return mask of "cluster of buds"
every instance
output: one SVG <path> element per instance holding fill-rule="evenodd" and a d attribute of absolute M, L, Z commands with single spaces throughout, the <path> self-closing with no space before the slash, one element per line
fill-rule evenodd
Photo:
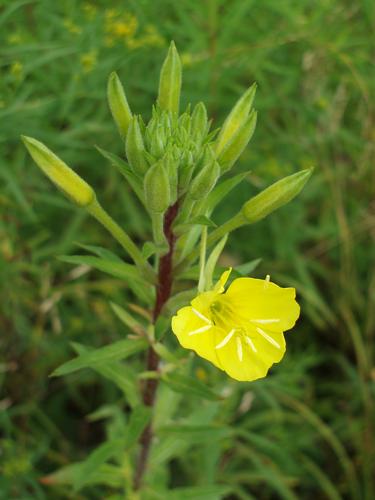
<path fill-rule="evenodd" d="M 113 117 L 124 141 L 127 160 L 134 173 L 143 181 L 145 204 L 153 223 L 154 241 L 161 251 L 166 251 L 166 244 L 162 228 L 163 217 L 167 209 L 178 201 L 181 210 L 176 222 L 183 223 L 189 218 L 195 206 L 194 216 L 202 215 L 205 204 L 197 202 L 204 200 L 216 184 L 220 176 L 230 170 L 252 137 L 256 123 L 256 112 L 252 109 L 252 105 L 256 89 L 255 85 L 251 86 L 239 100 L 226 120 L 219 134 L 215 131 L 211 132 L 205 105 L 201 102 L 196 105 L 192 111 L 190 106 L 179 116 L 180 96 L 182 75 L 180 58 L 173 41 L 161 70 L 157 103 L 153 108 L 151 119 L 146 125 L 141 116 L 132 115 L 122 85 L 115 72 L 110 76 L 108 88 L 108 98 Z"/>
<path fill-rule="evenodd" d="M 183 113 L 179 115 L 182 74 L 181 62 L 173 41 L 161 70 L 158 97 L 149 122 L 145 123 L 141 116 L 133 114 L 129 106 L 123 87 L 116 73 L 110 74 L 107 91 L 110 109 L 124 144 L 127 163 L 126 167 L 132 176 L 132 187 L 136 186 L 137 195 L 142 199 L 151 219 L 155 252 L 162 255 L 168 251 L 164 228 L 165 214 L 171 206 L 178 207 L 174 227 L 176 234 L 181 234 L 181 230 L 196 220 L 209 217 L 211 208 L 207 204 L 207 198 L 223 174 L 227 174 L 247 146 L 254 132 L 258 115 L 252 107 L 257 85 L 252 85 L 236 103 L 220 130 L 210 131 L 211 123 L 208 119 L 205 105 L 200 102 L 192 110 L 190 104 Z M 53 182 L 75 203 L 86 208 L 119 240 L 135 262 L 147 271 L 149 266 L 144 257 L 125 232 L 117 226 L 99 204 L 92 188 L 46 147 L 35 139 L 24 137 L 24 142 L 35 161 Z M 283 179 L 248 201 L 236 215 L 221 227 L 214 230 L 208 238 L 209 245 L 241 225 L 256 222 L 296 196 L 301 190 L 311 174 L 311 168 Z M 200 233 L 196 231 L 188 246 L 186 236 L 182 240 L 185 247 L 185 257 L 191 251 Z M 188 258 L 190 262 L 197 256 L 196 248 Z"/>

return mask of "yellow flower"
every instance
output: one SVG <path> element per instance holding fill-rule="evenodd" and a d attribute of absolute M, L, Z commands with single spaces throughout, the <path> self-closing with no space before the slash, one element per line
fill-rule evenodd
<path fill-rule="evenodd" d="M 172 319 L 172 329 L 182 346 L 193 350 L 235 379 L 242 381 L 250 381 L 265 377 L 270 367 L 281 360 L 285 352 L 285 341 L 283 332 L 292 328 L 299 316 L 300 308 L 295 300 L 295 288 L 282 288 L 266 279 L 242 278 L 235 279 L 225 292 L 224 287 L 231 270 L 224 272 L 219 281 L 212 290 L 201 293 L 191 302 L 191 306 L 182 307 Z"/>

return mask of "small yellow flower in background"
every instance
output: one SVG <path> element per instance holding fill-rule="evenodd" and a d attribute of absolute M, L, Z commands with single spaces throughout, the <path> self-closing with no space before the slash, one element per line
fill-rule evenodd
<path fill-rule="evenodd" d="M 20 61 L 16 61 L 14 62 L 13 62 L 10 68 L 10 72 L 17 80 L 21 80 L 23 76 L 23 72 L 24 68 L 22 63 Z"/>
<path fill-rule="evenodd" d="M 295 300 L 295 288 L 282 288 L 266 279 L 242 278 L 235 279 L 225 292 L 224 287 L 231 271 L 224 272 L 216 286 L 211 290 L 200 294 L 191 302 L 191 306 L 182 307 L 172 319 L 172 329 L 183 347 L 194 350 L 197 354 L 206 359 L 235 379 L 241 381 L 250 381 L 265 377 L 270 367 L 281 360 L 285 352 L 285 341 L 283 332 L 292 328 L 299 316 L 300 308 Z"/>
<path fill-rule="evenodd" d="M 97 50 L 93 50 L 86 53 L 82 54 L 80 58 L 80 62 L 82 66 L 85 73 L 88 73 L 93 70 L 93 69 L 96 65 L 97 61 Z"/>
<path fill-rule="evenodd" d="M 81 34 L 82 32 L 82 28 L 77 25 L 70 19 L 65 19 L 63 22 L 64 27 L 71 33 L 77 35 Z"/>

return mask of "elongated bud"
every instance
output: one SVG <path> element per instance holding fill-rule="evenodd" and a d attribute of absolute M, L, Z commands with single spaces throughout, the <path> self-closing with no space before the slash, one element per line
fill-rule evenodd
<path fill-rule="evenodd" d="M 145 176 L 144 181 L 145 202 L 148 210 L 152 213 L 162 213 L 167 209 L 170 204 L 170 185 L 167 171 L 164 165 L 164 161 L 160 159 L 157 163 L 150 167 Z"/>
<path fill-rule="evenodd" d="M 36 163 L 52 182 L 72 201 L 79 206 L 85 207 L 91 204 L 95 199 L 95 194 L 93 189 L 79 176 L 49 149 L 42 143 L 30 137 L 22 136 L 21 137 L 30 154 Z"/>
<path fill-rule="evenodd" d="M 248 223 L 252 223 L 256 222 L 290 201 L 299 194 L 308 180 L 312 173 L 313 168 L 303 170 L 292 175 L 288 176 L 273 184 L 264 190 L 244 204 L 241 210 L 242 214 Z"/>
<path fill-rule="evenodd" d="M 193 154 L 189 151 L 185 151 L 182 156 L 179 167 L 178 172 L 178 193 L 181 194 L 187 191 L 189 186 L 194 169 L 194 165 Z"/>
<path fill-rule="evenodd" d="M 109 105 L 112 115 L 120 133 L 121 137 L 125 140 L 132 116 L 121 81 L 116 73 L 112 72 L 109 77 L 107 91 Z"/>
<path fill-rule="evenodd" d="M 207 112 L 205 106 L 201 101 L 195 107 L 192 116 L 191 130 L 193 135 L 194 139 L 199 141 L 203 139 L 207 133 L 207 123 L 208 125 Z"/>
<path fill-rule="evenodd" d="M 161 69 L 159 84 L 158 103 L 161 109 L 178 113 L 180 96 L 182 74 L 181 63 L 177 50 L 173 41 L 172 41 L 169 48 L 167 56 Z"/>
<path fill-rule="evenodd" d="M 204 197 L 212 190 L 216 183 L 219 177 L 220 173 L 220 166 L 216 160 L 211 160 L 201 169 L 197 175 L 193 180 L 188 194 L 189 198 L 194 200 L 198 200 Z"/>
<path fill-rule="evenodd" d="M 148 170 L 148 164 L 145 157 L 145 149 L 143 140 L 137 116 L 133 116 L 130 122 L 126 139 L 126 155 L 129 163 L 136 173 L 143 174 Z"/>
<path fill-rule="evenodd" d="M 220 155 L 218 159 L 221 166 L 221 172 L 222 174 L 228 171 L 232 167 L 244 150 L 248 144 L 253 135 L 255 129 L 257 118 L 257 113 L 254 111 L 252 111 L 249 116 L 230 141 L 226 146 Z"/>
<path fill-rule="evenodd" d="M 178 176 L 178 161 L 176 161 L 171 152 L 168 152 L 164 159 L 165 163 L 165 167 L 168 175 L 170 188 L 170 204 L 176 203 L 177 198 Z"/>
<path fill-rule="evenodd" d="M 256 84 L 254 83 L 243 95 L 237 102 L 226 119 L 222 127 L 216 142 L 216 152 L 218 156 L 221 153 L 225 147 L 232 139 L 238 130 L 240 126 L 244 123 L 248 116 L 253 102 L 256 90 Z"/>

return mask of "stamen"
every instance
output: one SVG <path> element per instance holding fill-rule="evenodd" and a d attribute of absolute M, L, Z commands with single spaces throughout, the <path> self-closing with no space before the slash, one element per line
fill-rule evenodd
<path fill-rule="evenodd" d="M 212 328 L 212 325 L 206 325 L 202 327 L 192 331 L 188 333 L 189 336 L 197 334 L 202 333 Z"/>
<path fill-rule="evenodd" d="M 224 338 L 215 348 L 215 349 L 219 349 L 225 346 L 231 339 L 235 332 L 235 329 L 232 329 Z"/>
<path fill-rule="evenodd" d="M 270 275 L 267 275 L 265 279 L 264 285 L 264 289 L 267 289 L 269 285 L 270 279 Z"/>
<path fill-rule="evenodd" d="M 250 346 L 254 353 L 255 352 L 256 354 L 257 350 L 253 342 L 250 337 L 246 336 L 245 335 L 245 340 Z"/>
<path fill-rule="evenodd" d="M 275 340 L 260 328 L 258 327 L 256 327 L 256 330 L 269 342 L 277 348 L 280 349 L 281 347 Z"/>
<path fill-rule="evenodd" d="M 250 321 L 254 323 L 267 324 L 276 323 L 280 321 L 280 319 L 250 319 Z"/>
<path fill-rule="evenodd" d="M 242 362 L 243 358 L 243 352 L 241 338 L 239 337 L 236 338 L 237 344 L 237 351 L 238 357 L 240 362 Z"/>
<path fill-rule="evenodd" d="M 199 311 L 192 307 L 192 310 L 195 315 L 201 319 L 209 324 L 211 324 L 211 321 L 207 318 L 201 313 Z"/>

